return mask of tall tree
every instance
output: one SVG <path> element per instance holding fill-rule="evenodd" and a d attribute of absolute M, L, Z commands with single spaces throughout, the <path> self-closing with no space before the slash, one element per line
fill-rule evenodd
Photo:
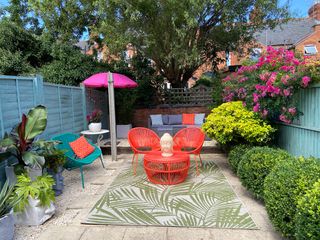
<path fill-rule="evenodd" d="M 235 50 L 252 40 L 254 33 L 260 29 L 273 26 L 288 16 L 288 5 L 279 8 L 279 0 L 163 0 L 98 0 L 100 16 L 103 16 L 99 32 L 105 36 L 105 41 L 111 50 L 117 51 L 125 46 L 129 42 L 133 44 L 149 58 L 155 62 L 158 69 L 174 86 L 180 86 L 188 80 L 199 66 L 207 61 L 217 62 L 217 52 Z M 254 11 L 254 17 L 249 17 L 251 12 L 258 7 L 259 11 Z"/>
<path fill-rule="evenodd" d="M 279 22 L 288 17 L 288 4 L 279 7 L 279 0 L 90 0 L 28 0 L 31 5 L 43 20 L 46 28 L 58 38 L 67 41 L 71 39 L 79 39 L 85 30 L 89 29 L 91 36 L 102 39 L 112 53 L 123 51 L 128 43 L 134 44 L 145 57 L 153 60 L 159 72 L 175 86 L 181 86 L 190 78 L 195 70 L 204 63 L 210 61 L 214 64 L 219 62 L 218 53 L 222 51 L 230 51 L 237 50 L 252 40 L 255 32 L 260 29 L 274 26 Z"/>
<path fill-rule="evenodd" d="M 96 25 L 98 21 L 96 14 L 96 9 L 94 1 L 88 0 L 54 0 L 56 1 L 48 0 L 28 0 L 29 4 L 36 13 L 42 20 L 44 22 L 45 30 L 49 32 L 53 36 L 57 39 L 64 42 L 74 42 L 80 39 L 86 30 L 90 30 L 92 26 Z"/>
<path fill-rule="evenodd" d="M 39 19 L 35 14 L 35 12 L 31 9 L 29 5 L 28 0 L 10 0 L 9 5 L 3 8 L 2 18 L 7 19 L 12 22 L 13 22 L 18 26 L 33 32 L 34 34 L 39 35 L 41 34 L 43 29 Z"/>

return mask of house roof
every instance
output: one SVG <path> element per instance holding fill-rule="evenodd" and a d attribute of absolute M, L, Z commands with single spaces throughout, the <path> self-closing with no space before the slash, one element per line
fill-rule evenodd
<path fill-rule="evenodd" d="M 88 40 L 80 40 L 79 42 L 75 44 L 75 45 L 81 49 L 82 52 L 83 50 L 83 53 L 87 53 L 85 52 L 88 51 L 90 47 L 89 42 Z"/>
<path fill-rule="evenodd" d="M 313 26 L 319 24 L 319 21 L 311 18 L 304 18 L 302 19 L 296 19 L 288 21 L 287 23 L 276 26 L 274 29 L 266 29 L 262 31 L 255 34 L 255 37 L 257 41 L 265 45 L 294 45 L 301 40 L 313 32 Z"/>

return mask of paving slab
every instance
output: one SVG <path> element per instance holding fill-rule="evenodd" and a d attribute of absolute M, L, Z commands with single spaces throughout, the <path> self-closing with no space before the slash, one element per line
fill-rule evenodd
<path fill-rule="evenodd" d="M 167 240 L 188 240 L 186 239 L 195 240 L 213 240 L 217 239 L 218 240 L 218 238 L 214 238 L 214 237 L 209 229 L 193 228 L 182 228 L 168 227 L 168 235 Z"/>
<path fill-rule="evenodd" d="M 86 231 L 84 232 L 79 240 L 122 240 L 124 237 L 126 230 L 126 228 L 124 228 L 121 226 L 103 226 L 99 227 L 91 226 L 92 227 L 88 227 Z"/>
<path fill-rule="evenodd" d="M 127 227 L 127 228 L 124 235 L 123 240 L 148 240 L 152 239 L 159 240 L 166 240 L 167 238 L 167 228 L 165 227 L 143 227 L 139 226 L 135 227 L 133 226 L 131 227 Z"/>
<path fill-rule="evenodd" d="M 40 235 L 37 239 L 42 240 L 77 240 L 81 239 L 81 237 L 87 229 L 86 227 L 78 226 L 69 226 L 65 227 L 53 226 L 55 227 L 51 227 L 42 233 Z"/>

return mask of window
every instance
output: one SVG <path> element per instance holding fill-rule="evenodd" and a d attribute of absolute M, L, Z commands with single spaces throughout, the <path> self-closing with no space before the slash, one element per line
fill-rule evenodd
<path fill-rule="evenodd" d="M 262 49 L 260 48 L 253 48 L 252 50 L 251 48 L 250 55 L 250 59 L 254 61 L 257 61 L 261 55 L 262 51 Z"/>
<path fill-rule="evenodd" d="M 305 55 L 314 55 L 318 53 L 317 49 L 315 45 L 308 45 L 304 46 L 304 51 Z"/>

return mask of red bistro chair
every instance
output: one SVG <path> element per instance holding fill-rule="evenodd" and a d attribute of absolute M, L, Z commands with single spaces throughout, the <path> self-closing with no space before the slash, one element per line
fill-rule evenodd
<path fill-rule="evenodd" d="M 175 134 L 173 138 L 174 144 L 174 150 L 176 151 L 180 151 L 185 152 L 190 154 L 194 154 L 194 158 L 196 166 L 197 175 L 199 175 L 198 164 L 196 156 L 197 157 L 198 156 L 200 160 L 200 165 L 202 165 L 202 162 L 200 154 L 201 152 L 205 137 L 205 135 L 200 128 L 195 127 L 192 127 L 188 128 L 184 128 L 180 130 Z"/>
<path fill-rule="evenodd" d="M 160 139 L 158 135 L 153 131 L 147 128 L 139 127 L 138 127 L 131 129 L 128 133 L 128 141 L 134 153 L 132 160 L 132 164 L 134 169 L 134 175 L 136 175 L 136 170 L 138 163 L 138 154 L 144 154 L 148 153 L 152 151 L 159 151 L 160 149 Z M 134 165 L 135 160 L 136 164 Z"/>

